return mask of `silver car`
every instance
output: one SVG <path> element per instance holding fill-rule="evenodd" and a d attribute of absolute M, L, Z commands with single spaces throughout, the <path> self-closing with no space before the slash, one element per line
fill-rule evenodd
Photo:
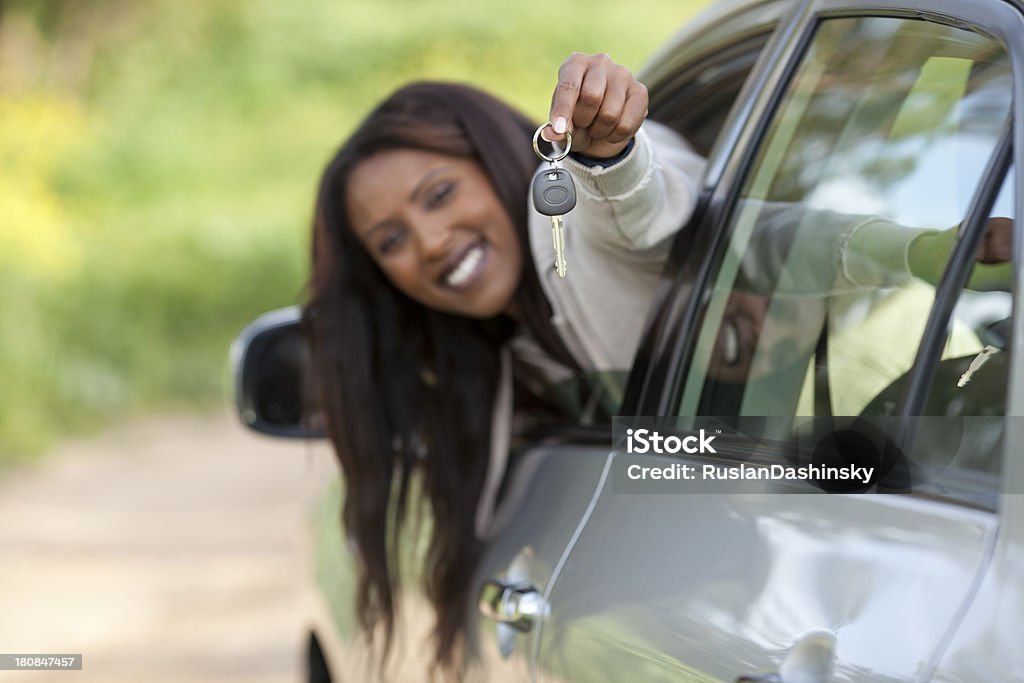
<path fill-rule="evenodd" d="M 1024 681 L 1024 459 L 1018 457 L 1024 411 L 1023 316 L 1015 312 L 1022 244 L 1014 225 L 1024 194 L 1014 170 L 1024 149 L 1024 4 L 1015 1 L 749 0 L 719 4 L 692 22 L 654 56 L 641 76 L 651 93 L 650 116 L 684 134 L 709 161 L 698 211 L 678 235 L 632 370 L 621 385 L 620 418 L 536 433 L 514 456 L 493 513 L 493 532 L 473 590 L 480 602 L 465 619 L 479 680 L 859 682 L 866 681 Z M 239 412 L 250 427 L 282 436 L 311 436 L 317 425 L 301 421 L 303 348 L 293 309 L 258 320 L 239 339 L 236 358 Z M 313 563 L 326 606 L 313 630 L 311 680 L 365 680 L 366 673 L 338 655 L 354 631 L 337 512 L 338 492 L 332 491 L 319 511 Z M 827 441 L 844 461 L 873 463 L 877 474 L 853 489 L 806 479 L 634 479 L 629 473 L 686 466 L 697 472 L 794 471 L 801 458 L 812 463 Z M 673 432 L 707 429 L 717 437 L 712 453 L 631 454 L 622 438 L 643 416 L 656 417 Z"/>

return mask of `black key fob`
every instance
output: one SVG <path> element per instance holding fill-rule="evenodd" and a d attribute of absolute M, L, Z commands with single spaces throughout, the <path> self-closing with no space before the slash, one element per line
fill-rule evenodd
<path fill-rule="evenodd" d="M 536 174 L 533 180 L 532 192 L 534 205 L 539 213 L 549 216 L 560 216 L 566 214 L 576 206 L 576 192 L 574 183 L 568 171 L 563 168 L 551 168 L 542 170 Z"/>

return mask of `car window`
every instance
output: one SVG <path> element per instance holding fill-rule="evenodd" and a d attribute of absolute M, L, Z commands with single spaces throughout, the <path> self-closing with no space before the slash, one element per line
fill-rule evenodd
<path fill-rule="evenodd" d="M 1006 51 L 993 38 L 949 25 L 891 17 L 859 17 L 822 20 L 771 122 L 726 228 L 729 239 L 709 291 L 708 303 L 684 381 L 677 415 L 758 416 L 852 416 L 884 412 L 897 381 L 911 368 L 948 257 L 983 174 L 1007 125 L 1011 99 L 1011 72 Z M 991 315 L 974 290 L 964 292 L 943 350 L 943 359 L 974 359 L 991 339 Z"/>

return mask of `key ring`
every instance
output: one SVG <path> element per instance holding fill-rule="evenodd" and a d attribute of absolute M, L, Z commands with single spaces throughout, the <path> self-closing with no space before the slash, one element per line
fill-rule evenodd
<path fill-rule="evenodd" d="M 541 152 L 538 141 L 541 133 L 551 122 L 548 122 L 541 125 L 536 131 L 533 137 L 533 148 L 538 157 L 545 161 L 553 164 L 565 158 L 570 153 L 572 142 L 572 137 L 570 132 L 566 130 L 566 146 L 559 156 L 553 157 L 548 156 Z M 556 150 L 559 150 L 555 142 L 551 142 L 552 147 Z"/>

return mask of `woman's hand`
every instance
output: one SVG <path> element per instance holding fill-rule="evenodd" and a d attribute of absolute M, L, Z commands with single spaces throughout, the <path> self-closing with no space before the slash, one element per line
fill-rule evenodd
<path fill-rule="evenodd" d="M 550 125 L 544 132 L 544 138 L 560 142 L 565 139 L 566 129 L 572 134 L 572 151 L 594 158 L 610 158 L 619 154 L 634 136 L 648 113 L 648 89 L 635 78 L 628 69 L 613 62 L 607 54 L 572 53 L 560 67 L 550 111 Z"/>
<path fill-rule="evenodd" d="M 976 253 L 976 259 L 979 263 L 988 264 L 996 264 L 1008 262 L 1012 259 L 1012 239 L 1014 223 L 1012 219 L 1004 217 L 991 217 L 986 222 L 986 228 Z"/>
<path fill-rule="evenodd" d="M 975 254 L 975 263 L 966 288 L 977 291 L 1009 291 L 1011 274 L 1013 220 L 1005 217 L 989 217 L 986 222 L 984 233 Z M 959 233 L 960 226 L 941 231 L 927 231 L 916 237 L 908 244 L 907 261 L 911 274 L 933 285 L 939 283 Z"/>

